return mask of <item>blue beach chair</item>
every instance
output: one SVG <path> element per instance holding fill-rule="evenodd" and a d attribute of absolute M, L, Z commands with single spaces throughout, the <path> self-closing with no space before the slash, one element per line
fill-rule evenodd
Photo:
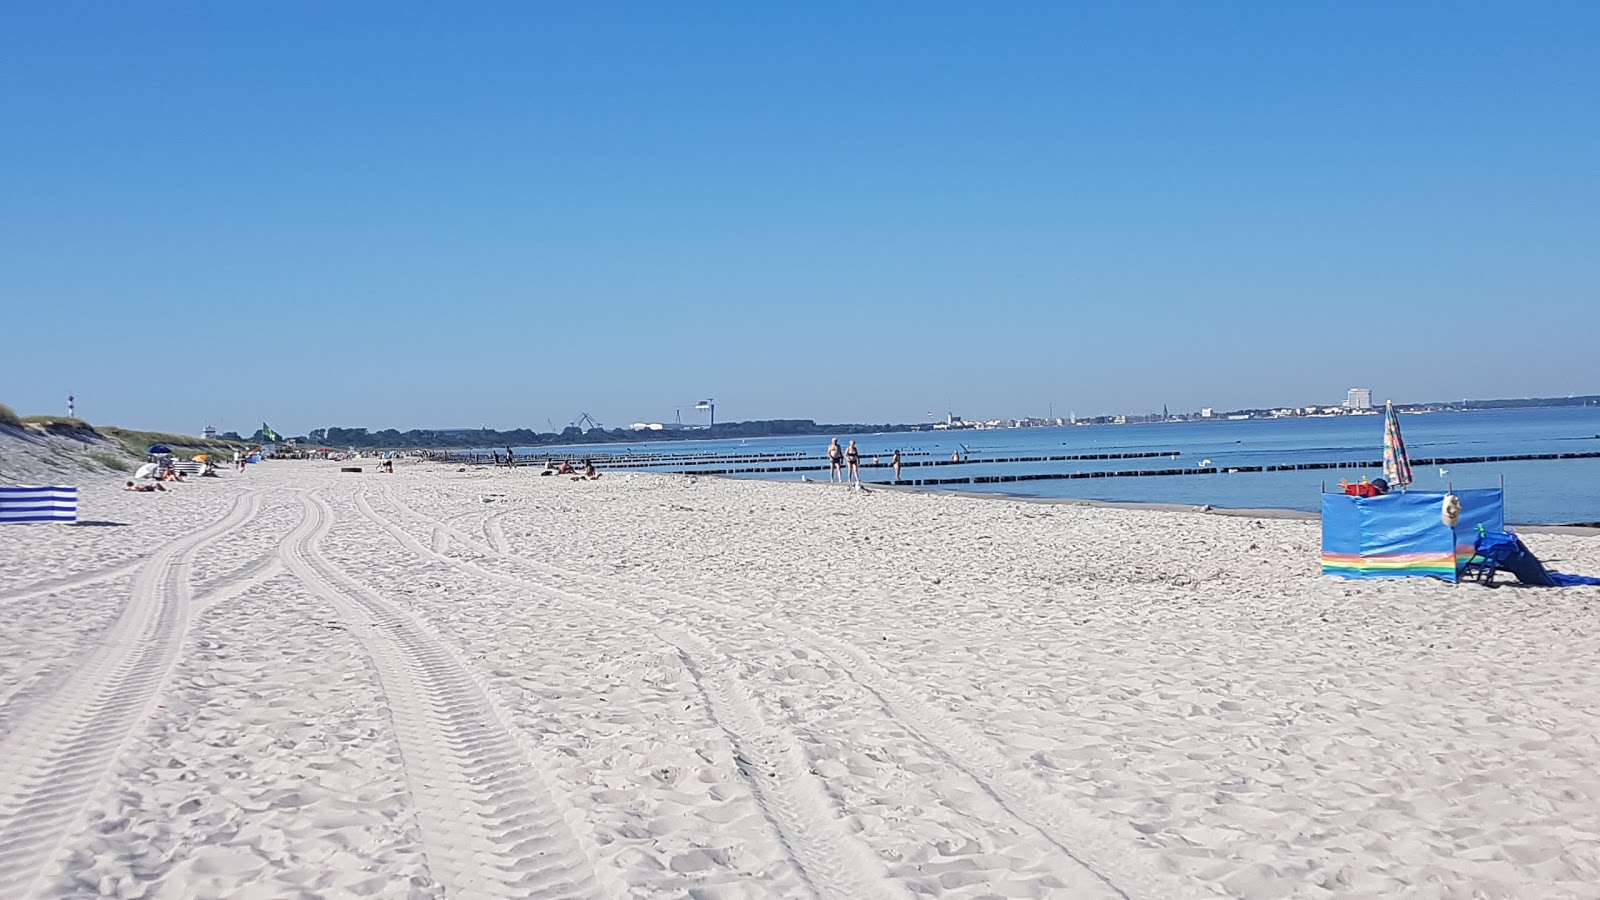
<path fill-rule="evenodd" d="M 1499 571 L 1509 572 L 1523 585 L 1554 587 L 1600 584 L 1600 578 L 1549 572 L 1544 566 L 1513 532 L 1489 531 L 1480 526 L 1473 557 L 1460 567 L 1458 580 L 1475 582 L 1495 588 L 1494 578 Z"/>
<path fill-rule="evenodd" d="M 1515 557 L 1526 552 L 1515 535 L 1498 531 L 1489 532 L 1480 526 L 1479 535 L 1474 545 L 1474 555 L 1459 568 L 1459 580 L 1475 582 L 1491 588 L 1498 586 L 1493 582 L 1498 571 L 1505 570 L 1510 571 Z"/>

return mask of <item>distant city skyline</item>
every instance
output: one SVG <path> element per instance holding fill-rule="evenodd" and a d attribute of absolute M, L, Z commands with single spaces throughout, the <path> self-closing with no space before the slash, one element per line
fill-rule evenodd
<path fill-rule="evenodd" d="M 1153 417 L 1204 418 L 1248 411 L 1324 409 L 1335 410 L 1381 411 L 1382 403 L 1392 400 L 1399 406 L 1443 406 L 1468 402 L 1594 396 L 1575 392 L 1535 395 L 1413 399 L 1386 397 L 1379 402 L 1371 389 L 1347 388 L 1344 397 L 1334 401 L 1324 400 L 1199 407 L 1172 409 L 1170 404 L 1130 407 L 1123 410 L 1084 412 L 1074 409 L 1059 411 L 1051 404 L 1044 413 L 1000 413 L 951 409 L 900 419 L 847 419 L 803 413 L 784 415 L 723 415 L 719 421 L 735 422 L 789 419 L 811 420 L 821 424 L 865 424 L 924 425 L 953 419 L 969 423 L 1001 420 L 1058 419 L 1068 422 L 1127 417 L 1142 421 Z M 329 427 L 434 431 L 505 430 L 529 429 L 543 433 L 559 433 L 567 427 L 617 429 L 632 429 L 648 423 L 680 423 L 695 428 L 711 424 L 705 409 L 696 410 L 693 404 L 674 409 L 675 416 L 654 419 L 606 420 L 584 412 L 567 422 L 549 417 L 536 421 L 464 424 L 344 421 L 296 425 L 296 418 L 245 416 L 238 422 L 210 418 L 201 423 L 129 421 L 83 414 L 91 423 L 199 435 L 205 430 L 235 432 L 247 437 L 266 424 L 284 435 L 304 435 L 314 429 Z M 59 411 L 19 406 L 20 415 L 58 415 Z M 78 413 L 75 396 L 63 401 L 69 417 Z M 1353 404 L 1356 390 L 1370 394 L 1367 406 Z"/>
<path fill-rule="evenodd" d="M 715 396 L 718 420 L 788 418 L 868 423 L 925 421 L 927 413 L 1001 417 L 1247 408 L 1339 402 L 1351 385 L 1371 386 L 1374 403 L 1599 391 L 1589 324 L 1600 297 L 1600 179 L 1599 58 L 1600 4 L 1408 4 L 904 4 L 773 6 L 713 2 L 689 7 L 650 4 L 288 7 L 19 5 L 0 34 L 0 300 L 7 312 L 0 400 L 26 413 L 64 414 L 69 393 L 87 420 L 169 430 L 346 427 L 563 427 L 586 413 L 611 427 L 669 418 Z"/>
<path fill-rule="evenodd" d="M 776 417 L 780 420 L 812 421 L 819 425 L 856 425 L 955 429 L 1137 424 L 1160 421 L 1195 421 L 1294 416 L 1380 415 L 1383 407 L 1353 403 L 1350 397 L 1338 403 L 1309 403 L 1227 408 L 1203 407 L 1197 410 L 1128 411 L 1084 416 L 1071 412 L 1061 416 L 961 416 L 950 412 L 941 418 L 929 413 L 924 421 L 855 422 L 806 416 Z M 588 416 L 563 424 L 548 421 L 544 428 L 531 423 L 491 428 L 486 422 L 476 426 L 385 426 L 337 425 L 303 429 L 273 428 L 284 437 L 299 437 L 321 442 L 320 432 L 327 428 L 356 428 L 372 433 L 390 430 L 401 432 L 426 431 L 442 434 L 457 434 L 482 430 L 494 432 L 526 430 L 544 434 L 558 434 L 572 427 L 586 433 L 591 429 L 633 431 L 645 434 L 681 433 L 707 430 L 713 424 L 709 421 L 605 423 Z M 1479 409 L 1500 409 L 1518 407 L 1530 402 L 1542 407 L 1576 405 L 1559 401 L 1584 400 L 1583 406 L 1600 406 L 1600 394 L 1558 397 L 1490 398 L 1464 398 L 1457 400 L 1405 401 L 1395 404 L 1401 412 L 1461 409 L 1465 403 Z M 271 424 L 264 422 L 260 426 L 226 430 L 228 434 L 248 439 Z M 772 420 L 774 416 L 755 419 L 723 420 L 725 426 Z M 204 436 L 211 437 L 218 429 L 207 425 Z"/>

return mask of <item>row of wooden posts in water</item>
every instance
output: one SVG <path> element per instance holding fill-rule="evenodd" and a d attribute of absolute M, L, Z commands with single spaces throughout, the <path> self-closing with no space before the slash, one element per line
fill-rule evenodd
<path fill-rule="evenodd" d="M 988 484 L 1043 480 L 1168 476 L 1288 471 L 1376 468 L 1382 467 L 1382 460 L 1369 460 L 1181 468 L 1041 473 L 1006 475 L 975 475 L 966 477 L 903 479 L 888 483 L 915 486 L 958 484 Z M 1059 455 L 1028 457 L 902 460 L 902 468 L 959 465 L 982 465 L 1100 460 L 1178 458 L 1178 451 L 1148 451 L 1143 452 Z M 821 457 L 794 457 L 789 465 L 766 465 L 709 469 L 690 468 L 697 463 L 676 459 L 672 467 L 686 474 L 722 475 L 825 471 L 831 467 Z M 1412 466 L 1435 466 L 1520 461 L 1590 459 L 1600 458 L 1600 451 L 1423 458 L 1411 459 Z M 662 469 L 666 461 L 618 463 L 603 457 L 588 457 L 601 467 L 609 469 L 636 468 Z M 546 464 L 550 459 L 525 456 L 514 459 L 517 465 Z M 891 463 L 880 455 L 877 462 L 863 462 L 861 468 L 891 468 Z M 469 462 L 487 464 L 493 462 L 491 457 L 475 455 Z"/>
<path fill-rule="evenodd" d="M 700 462 L 682 458 L 649 462 L 616 462 L 603 456 L 582 456 L 603 469 L 628 469 L 639 468 L 680 470 L 693 474 L 716 475 L 824 471 L 831 467 L 826 457 L 798 457 L 788 461 L 788 465 L 764 465 L 702 469 L 689 467 L 736 461 L 728 459 Z M 1068 461 L 1167 458 L 1177 458 L 1178 451 L 1142 451 L 1126 453 L 1106 453 L 972 459 L 905 459 L 906 454 L 902 454 L 902 468 L 926 466 L 1053 462 Z M 861 468 L 886 468 L 892 465 L 890 455 L 878 454 L 871 457 L 874 462 L 862 461 Z M 515 465 L 545 465 L 552 457 L 519 456 L 515 458 Z M 478 464 L 493 463 L 494 456 L 474 453 L 469 461 Z"/>
<path fill-rule="evenodd" d="M 1384 464 L 1382 460 L 1298 463 L 1292 464 L 1113 471 L 977 476 L 963 478 L 903 480 L 887 483 L 914 486 L 956 484 L 988 484 L 1043 480 L 1194 475 L 1360 468 L 1381 468 Z M 1416 467 L 1516 461 L 1584 459 L 1600 458 L 1600 452 L 1525 454 L 1462 457 L 1419 458 L 1410 461 Z"/>

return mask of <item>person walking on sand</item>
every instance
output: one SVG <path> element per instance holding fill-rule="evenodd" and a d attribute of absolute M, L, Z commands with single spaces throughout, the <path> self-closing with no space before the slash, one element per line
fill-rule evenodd
<path fill-rule="evenodd" d="M 830 482 L 844 482 L 843 452 L 836 437 L 830 443 L 827 453 L 830 463 Z"/>
<path fill-rule="evenodd" d="M 860 485 L 860 455 L 855 440 L 851 440 L 845 452 L 845 456 L 848 468 L 848 480 L 858 486 Z"/>
<path fill-rule="evenodd" d="M 894 472 L 894 480 L 898 483 L 901 479 L 901 451 L 897 448 L 893 454 L 891 462 Z"/>

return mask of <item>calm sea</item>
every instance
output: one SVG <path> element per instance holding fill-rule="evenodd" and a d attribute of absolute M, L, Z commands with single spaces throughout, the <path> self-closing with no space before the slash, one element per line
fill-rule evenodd
<path fill-rule="evenodd" d="M 885 463 L 897 447 L 907 460 L 949 459 L 953 451 L 962 450 L 971 464 L 906 468 L 905 478 L 943 478 L 1012 474 L 1200 467 L 1205 459 L 1217 468 L 1381 459 L 1382 416 L 1170 423 L 1138 425 L 839 435 L 842 443 L 854 437 L 866 462 L 877 454 Z M 953 489 L 1038 497 L 1064 497 L 1318 511 L 1321 485 L 1381 476 L 1381 469 L 1351 468 L 1322 470 L 1153 477 L 1099 478 L 949 486 Z M 1402 431 L 1412 458 L 1454 457 L 1600 451 L 1600 407 L 1403 414 Z M 1413 489 L 1494 487 L 1504 477 L 1507 520 L 1528 525 L 1600 520 L 1600 459 L 1482 463 L 1416 468 Z M 603 445 L 571 450 L 602 455 L 631 451 L 674 455 L 802 452 L 820 457 L 828 438 L 809 437 Z M 1177 459 L 1093 460 L 1043 463 L 987 463 L 983 460 L 1007 457 L 1175 450 Z M 667 462 L 660 470 L 702 471 L 727 464 L 684 465 Z M 867 482 L 890 479 L 888 469 L 865 469 Z M 738 476 L 795 480 L 797 472 Z M 538 447 L 534 453 L 567 452 Z"/>

